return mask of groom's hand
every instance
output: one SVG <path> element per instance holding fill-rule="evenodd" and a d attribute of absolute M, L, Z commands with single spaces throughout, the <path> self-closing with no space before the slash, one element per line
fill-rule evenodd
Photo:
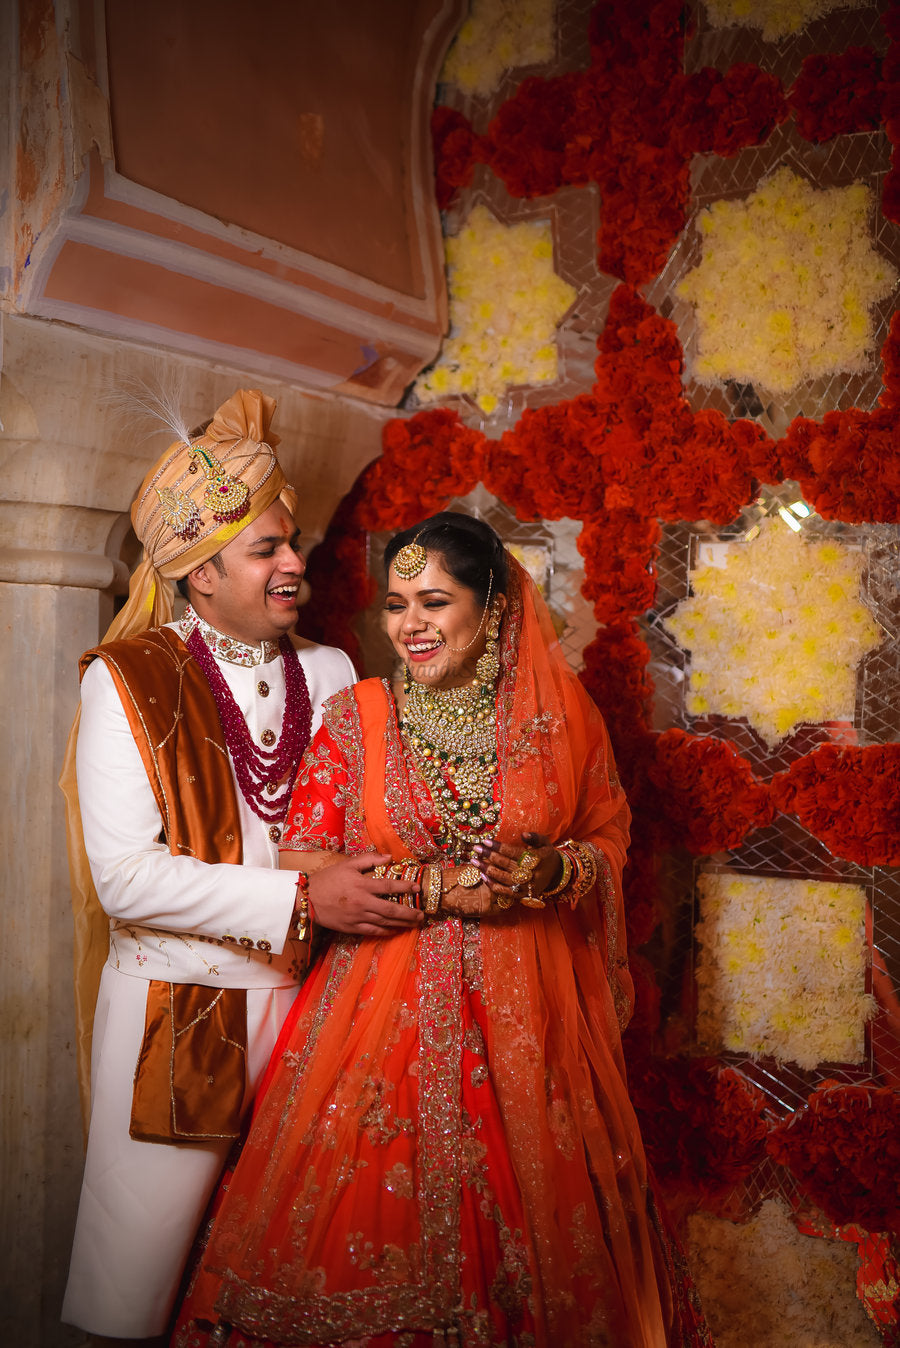
<path fill-rule="evenodd" d="M 389 878 L 375 878 L 371 869 L 378 865 L 390 865 L 391 855 L 366 853 L 356 857 L 346 857 L 312 873 L 309 878 L 309 903 L 312 917 L 317 924 L 332 930 L 364 936 L 382 936 L 415 927 L 423 921 L 423 913 L 399 902 L 401 896 L 415 894 L 417 887 L 415 882 Z M 381 897 L 388 894 L 398 896 L 394 902 Z"/>

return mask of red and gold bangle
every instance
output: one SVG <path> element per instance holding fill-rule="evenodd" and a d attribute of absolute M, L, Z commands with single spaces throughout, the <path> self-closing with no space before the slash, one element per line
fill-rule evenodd
<path fill-rule="evenodd" d="M 400 861 L 388 864 L 381 864 L 374 867 L 372 873 L 374 877 L 379 879 L 388 878 L 397 879 L 419 883 L 421 867 L 419 862 L 412 858 L 405 858 Z M 418 894 L 385 895 L 381 896 L 388 901 L 415 908 L 419 907 Z"/>
<path fill-rule="evenodd" d="M 573 839 L 568 839 L 562 845 L 572 861 L 574 874 L 567 897 L 573 908 L 595 884 L 597 876 L 597 863 L 593 850 L 589 844 Z"/>
<path fill-rule="evenodd" d="M 309 940 L 312 920 L 309 899 L 309 879 L 305 872 L 299 871 L 297 875 L 296 887 L 297 891 L 295 909 L 292 924 L 296 937 L 301 941 Z"/>

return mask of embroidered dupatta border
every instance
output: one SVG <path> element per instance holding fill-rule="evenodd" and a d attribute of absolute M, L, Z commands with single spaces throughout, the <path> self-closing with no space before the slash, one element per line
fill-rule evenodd
<path fill-rule="evenodd" d="M 421 1281 L 301 1297 L 276 1293 L 226 1270 L 217 1307 L 223 1317 L 258 1337 L 299 1344 L 333 1342 L 395 1330 L 451 1329 L 466 1315 L 461 1303 L 460 1227 L 462 1187 L 462 922 L 455 917 L 428 924 L 418 935 L 416 953 L 418 964 L 419 1062 L 417 1201 L 422 1255 Z M 409 850 L 432 852 L 434 842 L 421 820 L 400 814 L 400 806 L 410 799 L 407 767 L 389 687 L 383 683 L 385 770 L 381 793 L 387 821 Z M 303 1075 L 352 958 L 365 956 L 365 947 L 344 936 L 334 953 L 331 973 L 309 1026 L 307 1042 L 296 1061 L 295 1075 L 281 1124 L 287 1127 L 290 1103 L 303 1088 Z M 353 742 L 364 730 L 357 710 L 344 702 L 330 727 L 349 764 L 347 816 L 361 822 L 367 819 L 360 759 Z"/>

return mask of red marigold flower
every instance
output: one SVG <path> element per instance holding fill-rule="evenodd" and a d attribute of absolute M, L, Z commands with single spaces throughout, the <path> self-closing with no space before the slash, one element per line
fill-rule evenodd
<path fill-rule="evenodd" d="M 766 1145 L 771 1156 L 790 1170 L 806 1194 L 838 1225 L 857 1224 L 871 1232 L 889 1231 L 900 1235 L 900 1092 L 892 1089 L 826 1083 L 809 1096 L 806 1107 L 790 1115 L 773 1129 Z"/>
<path fill-rule="evenodd" d="M 717 1199 L 722 1199 L 764 1159 L 767 1131 L 764 1095 L 733 1068 L 722 1068 L 711 1058 L 650 1059 L 629 1070 L 630 1087 L 647 1153 L 661 1181 L 670 1189 L 689 1196 L 698 1205 L 714 1206 Z"/>
<path fill-rule="evenodd" d="M 436 196 L 439 209 L 444 210 L 450 205 L 459 188 L 467 186 L 471 183 L 475 163 L 484 160 L 486 153 L 480 137 L 476 135 L 468 119 L 460 111 L 444 106 L 436 106 L 432 112 L 431 125 L 435 170 Z"/>
<path fill-rule="evenodd" d="M 694 736 L 676 727 L 659 734 L 655 742 L 655 760 L 649 775 L 657 790 L 661 817 L 657 825 L 660 844 L 671 847 L 681 845 L 697 855 L 707 855 L 741 845 L 748 833 L 771 822 L 774 808 L 767 786 L 757 781 L 748 762 L 742 758 L 729 742 L 711 737 Z"/>
<path fill-rule="evenodd" d="M 735 63 L 724 74 L 707 68 L 685 79 L 680 98 L 673 134 L 686 153 L 714 153 L 728 157 L 749 146 L 763 143 L 775 127 L 786 119 L 788 111 L 780 80 L 752 64 Z"/>
<path fill-rule="evenodd" d="M 799 759 L 770 782 L 774 802 L 783 813 L 791 813 L 835 855 L 865 866 L 900 866 L 900 743 L 864 747 L 824 745 Z"/>
<path fill-rule="evenodd" d="M 834 135 L 876 130 L 882 119 L 881 63 L 873 49 L 852 46 L 844 52 L 832 55 L 813 55 L 804 60 L 800 73 L 787 98 L 800 134 L 814 143 L 830 140 Z"/>

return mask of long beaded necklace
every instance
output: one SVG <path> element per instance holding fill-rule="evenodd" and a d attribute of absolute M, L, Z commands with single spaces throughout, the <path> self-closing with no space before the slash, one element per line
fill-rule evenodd
<path fill-rule="evenodd" d="M 283 634 L 278 644 L 283 659 L 285 678 L 285 707 L 281 731 L 276 748 L 270 751 L 254 745 L 244 718 L 213 655 L 203 640 L 197 627 L 186 637 L 186 645 L 204 673 L 214 698 L 239 787 L 248 806 L 263 822 L 280 824 L 286 815 L 297 767 L 309 741 L 312 719 L 312 710 L 306 679 L 295 648 L 287 636 Z"/>
<path fill-rule="evenodd" d="M 499 806 L 493 798 L 497 773 L 496 713 L 494 688 L 489 684 L 445 689 L 431 688 L 410 679 L 408 670 L 403 683 L 407 701 L 399 729 L 418 760 L 440 820 L 436 841 L 440 849 L 457 860 L 466 860 L 476 838 L 495 823 L 499 815 Z"/>

